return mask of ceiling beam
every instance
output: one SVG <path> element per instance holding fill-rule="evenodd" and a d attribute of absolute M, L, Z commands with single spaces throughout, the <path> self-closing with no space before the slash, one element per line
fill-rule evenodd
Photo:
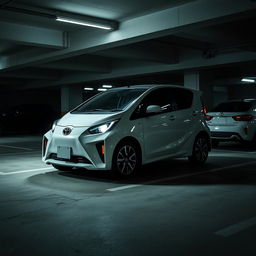
<path fill-rule="evenodd" d="M 110 59 L 102 57 L 90 55 L 86 55 L 79 57 L 79 61 L 75 58 L 68 59 L 60 61 L 47 63 L 42 65 L 38 65 L 38 67 L 42 68 L 53 69 L 81 71 L 89 72 L 102 73 L 107 73 L 111 72 L 112 68 L 112 64 Z"/>
<path fill-rule="evenodd" d="M 169 44 L 165 43 L 149 41 L 148 41 L 141 44 L 135 44 L 124 47 L 119 47 L 108 50 L 102 51 L 100 51 L 94 54 L 96 54 L 102 56 L 116 58 L 131 59 L 149 61 L 164 63 L 172 64 L 178 62 L 178 53 L 176 49 Z"/>
<path fill-rule="evenodd" d="M 252 11 L 255 11 L 256 7 L 256 3 L 252 1 L 245 1 L 221 0 L 198 0 L 190 3 L 156 12 L 122 22 L 118 30 L 110 32 L 97 31 L 89 32 L 86 30 L 81 30 L 70 33 L 70 46 L 69 48 L 57 51 L 40 56 L 32 56 L 29 58 L 21 58 L 12 63 L 12 61 L 7 61 L 4 66 L 2 63 L 2 69 L 12 69 L 26 67 L 24 66 L 38 65 L 67 58 L 90 53 L 111 48 L 130 44 L 173 34 L 183 30 L 188 27 L 192 28 L 206 26 L 218 23 L 237 19 L 241 16 L 248 15 L 252 15 Z"/>
<path fill-rule="evenodd" d="M 64 32 L 56 30 L 49 29 L 30 26 L 25 25 L 13 24 L 4 22 L 0 22 L 0 39 L 3 40 L 10 41 L 14 43 L 32 46 L 36 46 L 43 47 L 58 49 L 66 48 L 68 45 L 68 34 Z"/>
<path fill-rule="evenodd" d="M 153 74 L 163 72 L 173 72 L 185 70 L 191 70 L 217 66 L 229 64 L 235 64 L 241 62 L 245 62 L 256 61 L 256 53 L 250 53 L 240 52 L 225 54 L 217 55 L 216 57 L 209 59 L 202 58 L 201 51 L 191 50 L 187 50 L 182 53 L 179 63 L 175 64 L 148 63 L 142 66 L 141 63 L 132 62 L 128 63 L 116 65 L 112 72 L 107 74 L 94 74 L 90 73 L 78 72 L 74 74 L 70 74 L 62 77 L 57 81 L 52 81 L 46 84 L 49 86 L 57 86 L 67 84 L 96 81 L 108 79 L 113 79 L 132 76 Z M 25 87 L 28 88 L 43 87 L 47 85 L 43 82 L 39 82 L 37 83 L 30 83 Z"/>

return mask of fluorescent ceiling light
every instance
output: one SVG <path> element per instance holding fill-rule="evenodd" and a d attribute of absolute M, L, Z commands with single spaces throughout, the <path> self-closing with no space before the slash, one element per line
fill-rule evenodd
<path fill-rule="evenodd" d="M 103 88 L 99 88 L 98 91 L 107 91 L 107 89 Z"/>
<path fill-rule="evenodd" d="M 89 88 L 85 87 L 84 90 L 88 90 L 91 91 L 95 89 L 93 88 Z"/>
<path fill-rule="evenodd" d="M 244 78 L 240 81 L 244 82 L 253 83 L 255 83 L 255 80 L 254 79 Z"/>
<path fill-rule="evenodd" d="M 112 88 L 112 85 L 104 85 L 101 87 L 106 88 Z"/>
<path fill-rule="evenodd" d="M 87 26 L 97 28 L 108 30 L 112 30 L 113 28 L 111 26 L 103 25 L 96 24 L 84 21 L 77 20 L 73 19 L 58 17 L 56 19 L 57 21 L 69 23 L 74 24 L 85 26 Z"/>

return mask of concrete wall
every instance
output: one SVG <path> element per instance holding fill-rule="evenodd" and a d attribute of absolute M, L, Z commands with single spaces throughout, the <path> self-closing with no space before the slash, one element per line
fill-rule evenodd
<path fill-rule="evenodd" d="M 50 90 L 44 89 L 44 90 L 22 91 L 13 91 L 12 95 L 10 92 L 6 93 L 1 92 L 0 97 L 0 109 L 4 109 L 8 108 L 13 107 L 20 104 L 47 104 L 53 107 L 53 109 L 59 113 L 60 113 L 60 90 L 58 89 L 54 90 Z"/>
<path fill-rule="evenodd" d="M 241 85 L 239 86 L 231 86 L 229 90 L 229 99 L 237 99 L 252 98 L 256 98 L 256 86 L 254 85 Z"/>

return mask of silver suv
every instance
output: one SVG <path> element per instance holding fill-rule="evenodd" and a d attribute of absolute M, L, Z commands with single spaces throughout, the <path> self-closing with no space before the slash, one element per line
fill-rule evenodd
<path fill-rule="evenodd" d="M 244 99 L 242 100 L 234 100 L 225 102 L 218 105 L 210 112 L 207 113 L 206 118 L 207 123 L 210 129 L 211 133 L 212 142 L 213 146 L 217 146 L 219 141 L 231 141 L 250 142 L 254 142 L 256 139 L 256 99 Z"/>

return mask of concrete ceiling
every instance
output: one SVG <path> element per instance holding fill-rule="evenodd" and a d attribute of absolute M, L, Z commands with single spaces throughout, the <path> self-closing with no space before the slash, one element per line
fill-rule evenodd
<path fill-rule="evenodd" d="M 236 65 L 237 69 L 236 76 L 242 76 L 245 72 L 244 63 L 254 64 L 256 60 L 256 41 L 253 33 L 256 23 L 256 2 L 248 0 L 233 1 L 229 0 L 197 0 L 191 1 L 171 0 L 145 1 L 112 0 L 108 1 L 100 0 L 75 0 L 71 1 L 49 0 L 44 1 L 34 0 L 17 1 L 13 0 L 0 0 L 0 89 L 23 89 L 60 86 L 66 84 L 73 84 L 110 79 L 122 79 L 129 77 L 145 76 L 163 72 L 174 73 L 181 73 L 185 70 L 212 68 L 218 68 Z M 109 31 L 58 22 L 53 18 L 56 14 L 75 15 L 86 15 L 94 18 L 99 22 L 114 22 L 119 25 L 117 30 Z M 249 73 L 255 76 L 253 67 Z"/>
<path fill-rule="evenodd" d="M 96 17 L 121 21 L 129 19 L 147 14 L 183 4 L 185 3 L 195 1 L 193 0 L 141 0 L 137 1 L 125 0 L 75 0 L 43 0 L 45 1 L 37 0 L 23 0 L 21 1 L 16 1 L 25 6 L 25 5 L 32 6 L 40 8 L 50 9 L 58 11 L 63 11 L 75 13 L 85 15 L 95 16 Z M 11 2 L 15 4 L 15 0 Z"/>

